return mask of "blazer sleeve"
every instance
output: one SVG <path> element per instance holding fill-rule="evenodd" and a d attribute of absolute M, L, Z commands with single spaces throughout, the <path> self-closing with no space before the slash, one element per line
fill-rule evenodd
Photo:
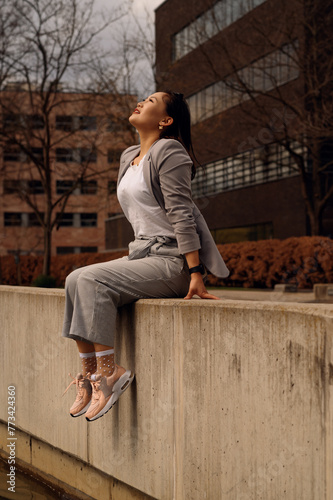
<path fill-rule="evenodd" d="M 160 187 L 164 201 L 165 208 L 168 219 L 174 230 L 180 253 L 185 254 L 192 251 L 199 250 L 201 247 L 195 219 L 193 214 L 194 208 L 191 192 L 191 175 L 192 161 L 183 146 L 176 140 L 171 139 L 163 141 L 161 146 L 156 154 L 156 158 L 151 157 L 158 170 Z"/>

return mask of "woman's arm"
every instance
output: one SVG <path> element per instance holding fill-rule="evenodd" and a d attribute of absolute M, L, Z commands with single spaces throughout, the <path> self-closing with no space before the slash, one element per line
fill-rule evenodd
<path fill-rule="evenodd" d="M 201 299 L 212 299 L 219 300 L 219 298 L 207 292 L 202 276 L 200 272 L 196 272 L 191 274 L 191 279 L 188 293 L 184 299 L 191 299 L 194 295 L 198 295 Z M 197 250 L 185 254 L 186 260 L 189 268 L 195 267 L 200 264 L 198 251 Z"/>

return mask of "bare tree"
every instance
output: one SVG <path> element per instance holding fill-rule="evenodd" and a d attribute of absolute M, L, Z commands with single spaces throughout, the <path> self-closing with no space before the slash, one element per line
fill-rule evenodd
<path fill-rule="evenodd" d="M 154 24 L 151 13 L 145 8 L 140 9 L 140 16 L 134 11 L 132 6 L 130 9 L 125 21 L 119 22 L 113 32 L 116 42 L 116 49 L 112 51 L 112 59 L 116 63 L 107 67 L 94 65 L 92 69 L 97 79 L 103 86 L 103 90 L 112 91 L 112 86 L 116 84 L 122 91 L 125 95 L 135 94 L 142 98 L 155 90 L 156 81 L 155 44 L 153 29 L 154 29 Z"/>
<path fill-rule="evenodd" d="M 14 183 L 13 191 L 30 207 L 38 224 L 42 227 L 44 236 L 44 274 L 49 274 L 50 266 L 52 232 L 58 225 L 70 196 L 76 189 L 102 173 L 95 168 L 95 157 L 98 150 L 106 155 L 103 139 L 110 121 L 119 124 L 119 118 L 128 104 L 128 98 L 121 94 L 112 84 L 113 95 L 102 94 L 97 81 L 92 90 L 89 69 L 92 65 L 102 67 L 109 56 L 109 51 L 103 50 L 100 38 L 101 33 L 121 19 L 127 8 L 127 4 L 107 15 L 98 18 L 94 10 L 94 0 L 1 0 L 0 7 L 1 52 L 0 73 L 0 104 L 1 112 L 0 139 L 3 149 L 2 177 Z M 58 175 L 73 181 L 58 194 L 54 186 L 55 168 Z M 79 110 L 76 119 L 67 116 L 69 107 Z M 35 196 L 36 178 L 44 196 Z M 91 122 L 92 115 L 99 116 L 98 124 Z"/>

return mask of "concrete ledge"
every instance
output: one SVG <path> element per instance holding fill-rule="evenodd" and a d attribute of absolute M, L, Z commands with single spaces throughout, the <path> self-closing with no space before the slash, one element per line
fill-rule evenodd
<path fill-rule="evenodd" d="M 23 433 L 69 457 L 75 456 L 77 460 L 138 491 L 160 500 L 225 500 L 274 499 L 331 500 L 333 493 L 331 472 L 333 468 L 333 309 L 329 304 L 306 304 L 225 300 L 215 301 L 143 300 L 121 309 L 116 345 L 118 361 L 136 371 L 135 382 L 108 415 L 89 425 L 85 420 L 69 418 L 68 413 L 75 391 L 60 397 L 69 380 L 66 374 L 70 371 L 75 374 L 80 366 L 74 343 L 60 337 L 64 300 L 64 291 L 1 286 L 0 291 L 0 320 L 3 342 L 0 354 L 1 374 L 0 399 L 7 403 L 7 386 L 16 386 L 16 424 Z M 26 451 L 23 441 L 18 440 L 17 449 L 22 448 L 22 460 L 61 481 L 63 477 L 55 466 L 56 460 L 48 464 L 43 453 L 35 447 L 34 453 Z M 89 495 L 91 491 L 83 480 L 75 462 L 69 478 L 72 486 Z M 7 404 L 1 404 L 0 419 L 7 422 Z"/>
<path fill-rule="evenodd" d="M 148 496 L 96 469 L 85 462 L 54 447 L 49 444 L 22 431 L 16 430 L 17 445 L 16 452 L 16 465 L 18 469 L 35 477 L 44 483 L 51 485 L 61 493 L 69 495 L 74 499 L 86 500 L 97 499 L 128 500 L 155 500 Z M 8 432 L 7 422 L 0 421 L 0 442 L 3 444 L 7 442 Z M 1 447 L 0 455 L 8 462 L 8 450 Z M 7 493 L 5 486 L 1 484 L 0 494 Z"/>
<path fill-rule="evenodd" d="M 315 284 L 314 287 L 314 291 L 315 299 L 322 302 L 329 302 L 333 303 L 333 283 L 329 284 Z"/>

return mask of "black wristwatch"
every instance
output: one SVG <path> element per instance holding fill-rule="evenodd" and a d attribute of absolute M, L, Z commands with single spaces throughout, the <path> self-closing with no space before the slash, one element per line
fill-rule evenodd
<path fill-rule="evenodd" d="M 200 265 L 190 268 L 189 269 L 189 273 L 191 274 L 199 272 L 203 275 L 205 274 L 205 270 L 203 265 L 201 263 Z"/>

